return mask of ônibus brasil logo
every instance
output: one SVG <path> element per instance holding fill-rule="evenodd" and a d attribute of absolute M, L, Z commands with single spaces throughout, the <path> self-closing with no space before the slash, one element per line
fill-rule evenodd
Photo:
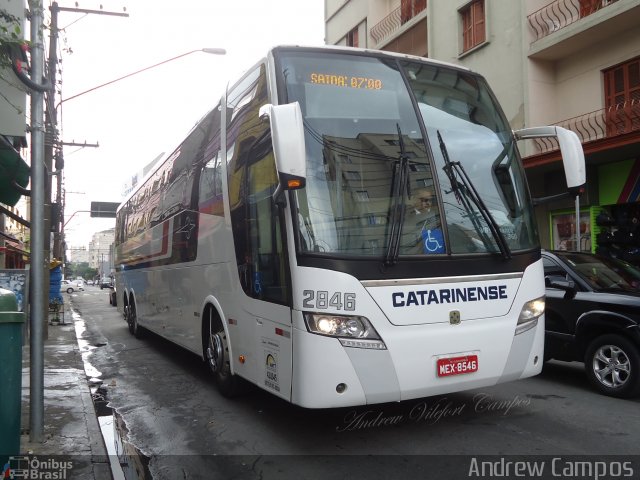
<path fill-rule="evenodd" d="M 22 479 L 45 480 L 64 480 L 70 478 L 69 472 L 73 467 L 73 461 L 64 461 L 51 458 L 44 459 L 36 457 L 22 456 L 10 456 L 3 467 L 1 479 Z"/>

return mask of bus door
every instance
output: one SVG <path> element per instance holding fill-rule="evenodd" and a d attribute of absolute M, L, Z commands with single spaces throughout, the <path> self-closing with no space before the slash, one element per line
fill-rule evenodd
<path fill-rule="evenodd" d="M 272 197 L 278 183 L 269 124 L 259 117 L 259 108 L 269 102 L 265 66 L 262 64 L 243 78 L 227 95 L 226 123 L 227 127 L 227 171 L 231 222 L 239 281 L 242 291 L 237 307 L 242 317 L 238 322 L 239 337 L 231 340 L 237 355 L 245 355 L 236 369 L 264 388 L 290 401 L 292 367 L 290 289 L 290 276 L 287 271 L 287 257 L 285 253 L 283 213 L 274 203 Z"/>
<path fill-rule="evenodd" d="M 289 399 L 291 387 L 291 310 L 288 304 L 289 293 L 286 256 L 283 243 L 284 230 L 279 210 L 271 198 L 278 182 L 272 152 L 253 148 L 246 174 L 245 202 L 246 222 L 244 249 L 244 264 L 239 265 L 239 272 L 242 276 L 241 281 L 246 297 L 242 302 L 242 307 L 248 316 L 255 320 L 255 341 L 256 383 L 282 397 Z"/>

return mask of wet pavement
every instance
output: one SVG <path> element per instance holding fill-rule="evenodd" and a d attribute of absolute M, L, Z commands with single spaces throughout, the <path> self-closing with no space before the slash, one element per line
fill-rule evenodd
<path fill-rule="evenodd" d="M 42 443 L 31 442 L 29 434 L 30 418 L 30 351 L 28 342 L 23 348 L 21 426 L 21 458 L 28 457 L 32 462 L 35 458 L 42 467 L 46 461 L 48 466 L 60 464 L 64 461 L 69 461 L 66 478 L 107 480 L 112 478 L 109 460 L 94 407 L 90 386 L 76 335 L 76 326 L 82 322 L 80 318 L 72 315 L 68 296 L 65 296 L 65 306 L 64 323 L 53 322 L 48 325 L 48 338 L 44 346 L 44 438 Z M 44 466 L 40 470 L 46 470 Z"/>

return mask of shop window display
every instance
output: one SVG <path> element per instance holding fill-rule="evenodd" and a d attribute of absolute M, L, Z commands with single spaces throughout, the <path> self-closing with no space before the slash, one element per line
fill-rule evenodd
<path fill-rule="evenodd" d="M 596 218 L 596 223 L 600 230 L 596 238 L 597 245 L 596 249 L 596 253 L 624 260 L 637 266 L 640 266 L 640 203 L 629 203 L 609 206 L 605 206 L 604 208 Z"/>
<path fill-rule="evenodd" d="M 552 249 L 556 250 L 571 251 L 591 251 L 591 224 L 589 211 L 580 211 L 580 245 L 576 244 L 576 236 L 575 232 L 576 228 L 575 212 L 567 212 L 555 213 L 551 215 Z"/>

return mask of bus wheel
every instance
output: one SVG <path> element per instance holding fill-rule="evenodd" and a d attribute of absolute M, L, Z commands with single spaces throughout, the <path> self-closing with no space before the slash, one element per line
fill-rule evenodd
<path fill-rule="evenodd" d="M 139 325 L 137 319 L 137 315 L 136 311 L 135 302 L 130 301 L 128 309 L 128 325 L 130 333 L 134 335 L 136 338 L 140 339 L 144 337 L 144 328 Z"/>
<path fill-rule="evenodd" d="M 220 319 L 212 307 L 206 310 L 205 318 L 205 322 L 203 330 L 204 336 L 203 340 L 204 350 L 204 357 L 208 367 L 212 374 L 217 387 L 222 394 L 226 397 L 233 397 L 237 395 L 240 389 L 239 385 L 240 379 L 231 373 L 227 337 Z"/>

